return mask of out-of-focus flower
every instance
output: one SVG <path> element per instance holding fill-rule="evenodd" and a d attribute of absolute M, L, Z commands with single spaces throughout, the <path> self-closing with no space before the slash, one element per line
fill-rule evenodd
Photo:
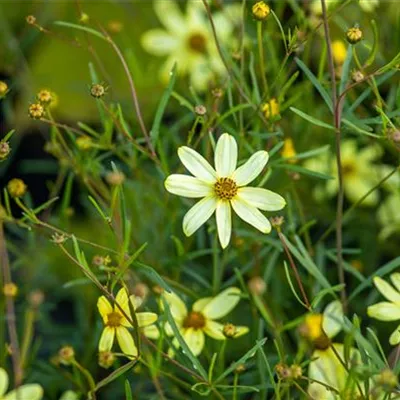
<path fill-rule="evenodd" d="M 112 186 L 118 186 L 122 184 L 125 180 L 126 178 L 124 173 L 120 171 L 116 170 L 118 171 L 112 171 L 108 173 L 107 174 L 105 178 L 108 184 Z"/>
<path fill-rule="evenodd" d="M 127 328 L 133 327 L 125 316 L 131 317 L 129 305 L 130 300 L 135 310 L 141 303 L 139 299 L 132 296 L 129 298 L 125 288 L 121 288 L 117 294 L 114 307 L 110 303 L 105 296 L 101 296 L 98 300 L 97 306 L 104 323 L 105 327 L 102 333 L 99 343 L 99 352 L 109 352 L 112 348 L 115 336 L 123 353 L 132 358 L 137 357 L 138 351 L 132 337 Z M 140 328 L 152 325 L 157 319 L 157 314 L 149 312 L 140 312 L 136 314 L 137 321 Z"/>
<path fill-rule="evenodd" d="M 276 98 L 271 98 L 268 102 L 263 104 L 262 107 L 262 111 L 266 119 L 273 119 L 279 115 L 280 111 L 279 103 L 278 102 Z"/>
<path fill-rule="evenodd" d="M 368 12 L 373 12 L 379 5 L 379 0 L 359 0 L 359 4 L 363 11 Z"/>
<path fill-rule="evenodd" d="M 192 198 L 203 198 L 190 209 L 186 214 L 183 221 L 183 230 L 186 236 L 190 236 L 215 213 L 219 238 L 222 248 L 226 248 L 230 241 L 232 226 L 231 207 L 240 218 L 264 233 L 270 233 L 271 225 L 268 219 L 258 210 L 275 211 L 282 209 L 286 203 L 283 197 L 273 192 L 263 188 L 245 187 L 259 175 L 268 161 L 269 157 L 267 151 L 258 151 L 244 164 L 237 169 L 237 162 L 238 152 L 237 143 L 233 136 L 225 133 L 218 140 L 215 152 L 215 169 L 198 153 L 190 148 L 185 146 L 179 148 L 178 155 L 184 165 L 194 176 L 175 174 L 169 176 L 165 182 L 165 187 L 169 192 L 180 196 Z"/>
<path fill-rule="evenodd" d="M 12 197 L 18 198 L 24 196 L 27 190 L 27 186 L 22 179 L 15 178 L 11 180 L 10 180 L 7 185 L 7 189 L 9 193 Z"/>
<path fill-rule="evenodd" d="M 347 49 L 344 41 L 340 40 L 334 40 L 332 43 L 332 50 L 334 62 L 339 66 L 341 66 L 344 62 L 346 58 L 347 53 Z"/>
<path fill-rule="evenodd" d="M 114 363 L 116 359 L 115 354 L 109 351 L 100 351 L 98 355 L 98 364 L 103 368 L 107 369 L 111 367 Z"/>
<path fill-rule="evenodd" d="M 284 141 L 284 145 L 282 149 L 281 154 L 283 158 L 289 159 L 288 162 L 293 163 L 294 163 L 298 160 L 292 158 L 296 156 L 296 151 L 294 147 L 293 140 L 290 138 L 286 138 Z"/>
<path fill-rule="evenodd" d="M 0 400 L 20 400 L 25 399 L 34 400 L 38 400 L 42 399 L 43 395 L 43 388 L 38 384 L 27 384 L 19 386 L 18 389 L 13 390 L 6 394 L 7 389 L 9 384 L 9 380 L 7 372 L 2 368 L 0 368 Z"/>
<path fill-rule="evenodd" d="M 240 289 L 232 287 L 223 291 L 215 297 L 201 298 L 194 303 L 190 312 L 182 300 L 174 293 L 163 292 L 162 296 L 168 304 L 173 318 L 183 338 L 193 354 L 197 356 L 202 352 L 205 342 L 205 334 L 217 340 L 227 340 L 224 331 L 224 325 L 216 321 L 225 316 L 237 305 L 240 299 Z M 235 326 L 235 338 L 245 334 L 250 330 L 245 326 Z M 171 336 L 175 335 L 171 327 L 168 322 L 165 326 L 166 335 Z M 174 338 L 172 342 L 175 348 L 179 347 L 178 339 Z M 171 349 L 169 354 L 173 354 L 173 349 Z"/>
<path fill-rule="evenodd" d="M 8 92 L 8 86 L 6 82 L 2 81 L 0 81 L 0 99 L 5 96 Z"/>
<path fill-rule="evenodd" d="M 50 105 L 53 100 L 53 98 L 52 94 L 49 90 L 45 89 L 41 89 L 37 94 L 37 99 L 40 103 L 41 104 L 46 106 Z"/>
<path fill-rule="evenodd" d="M 0 141 L 0 161 L 2 161 L 6 159 L 9 154 L 11 150 L 9 143 L 6 141 Z"/>
<path fill-rule="evenodd" d="M 93 141 L 91 137 L 85 135 L 77 138 L 75 142 L 77 147 L 81 150 L 86 151 L 84 150 L 89 150 L 93 145 Z"/>
<path fill-rule="evenodd" d="M 3 288 L 3 292 L 4 296 L 9 297 L 13 297 L 17 296 L 18 292 L 18 287 L 15 283 L 11 282 L 4 284 Z"/>
<path fill-rule="evenodd" d="M 64 346 L 59 350 L 58 354 L 59 362 L 64 365 L 70 365 L 74 362 L 75 358 L 75 354 L 74 350 L 72 346 Z"/>
<path fill-rule="evenodd" d="M 381 302 L 368 307 L 367 312 L 370 317 L 383 321 L 391 321 L 400 320 L 400 273 L 394 273 L 390 275 L 393 286 L 388 283 L 379 277 L 374 277 L 373 280 L 374 284 L 378 290 L 388 301 Z M 389 343 L 392 345 L 396 345 L 400 343 L 400 324 L 389 338 Z"/>
<path fill-rule="evenodd" d="M 164 83 L 168 82 L 173 64 L 177 64 L 178 72 L 183 75 L 189 74 L 191 85 L 197 90 L 202 91 L 206 89 L 208 84 L 213 78 L 226 75 L 226 69 L 218 53 L 211 28 L 206 16 L 203 4 L 198 1 L 188 1 L 186 13 L 182 14 L 176 1 L 155 0 L 154 5 L 155 13 L 166 29 L 156 29 L 146 32 L 141 39 L 142 44 L 146 51 L 157 56 L 168 56 L 160 72 L 161 78 Z M 213 19 L 216 29 L 218 38 L 222 46 L 232 45 L 235 40 L 232 36 L 236 21 L 241 19 L 240 5 L 226 5 L 223 10 L 214 14 Z"/>
<path fill-rule="evenodd" d="M 345 140 L 341 146 L 341 154 L 344 192 L 347 198 L 352 202 L 356 202 L 377 184 L 382 177 L 383 165 L 377 165 L 373 163 L 382 155 L 382 150 L 380 146 L 376 145 L 371 145 L 359 150 L 355 140 Z M 332 154 L 326 152 L 317 157 L 307 160 L 304 164 L 305 168 L 332 176 L 334 179 L 326 181 L 325 187 L 317 186 L 314 192 L 317 200 L 321 200 L 326 196 L 334 196 L 338 190 L 338 185 L 336 159 Z M 361 204 L 365 206 L 373 206 L 377 204 L 379 196 L 377 191 L 373 191 Z"/>
<path fill-rule="evenodd" d="M 247 283 L 249 290 L 250 293 L 257 296 L 261 296 L 265 293 L 266 289 L 266 284 L 264 279 L 260 276 L 253 276 Z"/>

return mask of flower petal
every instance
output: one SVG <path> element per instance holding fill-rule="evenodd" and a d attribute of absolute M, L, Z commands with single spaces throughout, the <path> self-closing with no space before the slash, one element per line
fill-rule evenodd
<path fill-rule="evenodd" d="M 202 298 L 198 300 L 193 304 L 192 309 L 192 310 L 197 312 L 201 312 L 204 308 L 213 298 L 214 297 L 205 297 L 207 298 Z"/>
<path fill-rule="evenodd" d="M 214 320 L 214 319 L 218 319 L 228 314 L 238 303 L 240 299 L 240 289 L 235 287 L 231 287 L 226 289 L 219 294 L 210 301 L 204 308 L 202 312 L 206 318 Z"/>
<path fill-rule="evenodd" d="M 215 171 L 204 157 L 194 150 L 186 146 L 183 146 L 178 149 L 178 155 L 181 161 L 188 170 L 196 177 L 206 182 L 213 183 L 216 181 L 216 173 Z"/>
<path fill-rule="evenodd" d="M 338 334 L 342 330 L 343 326 L 343 316 L 344 318 L 342 303 L 338 300 L 332 302 L 327 305 L 323 313 L 322 328 L 326 335 L 330 338 L 332 338 Z"/>
<path fill-rule="evenodd" d="M 236 338 L 248 333 L 249 332 L 249 328 L 246 326 L 236 326 L 236 333 L 234 337 L 235 338 Z"/>
<path fill-rule="evenodd" d="M 373 280 L 374 284 L 380 293 L 388 300 L 394 303 L 400 303 L 400 293 L 396 290 L 388 283 L 381 278 L 379 277 L 374 277 Z"/>
<path fill-rule="evenodd" d="M 284 198 L 278 194 L 266 189 L 261 188 L 249 187 L 243 187 L 238 190 L 237 196 L 244 200 L 253 206 L 262 210 L 269 211 L 275 211 L 280 210 L 285 207 L 286 203 Z"/>
<path fill-rule="evenodd" d="M 243 200 L 239 196 L 231 200 L 231 204 L 236 214 L 243 220 L 254 227 L 259 230 L 263 233 L 269 233 L 271 230 L 271 225 L 267 218 L 256 208 Z"/>
<path fill-rule="evenodd" d="M 115 328 L 106 326 L 103 331 L 99 342 L 99 351 L 110 351 L 112 347 L 114 340 L 115 332 Z"/>
<path fill-rule="evenodd" d="M 230 177 L 236 169 L 238 152 L 238 148 L 237 143 L 234 137 L 226 133 L 225 133 L 218 139 L 214 156 L 215 160 L 215 166 L 218 177 Z"/>
<path fill-rule="evenodd" d="M 10 391 L 6 396 L 2 397 L 3 400 L 21 400 L 25 399 L 34 400 L 38 400 L 42 399 L 43 395 L 43 388 L 38 384 L 27 384 L 19 387 L 18 389 Z"/>
<path fill-rule="evenodd" d="M 119 346 L 124 354 L 129 356 L 131 358 L 137 357 L 138 353 L 137 349 L 134 342 L 133 338 L 129 331 L 124 327 L 118 327 L 116 330 L 117 341 L 118 341 Z"/>
<path fill-rule="evenodd" d="M 138 322 L 138 326 L 140 327 L 144 327 L 152 324 L 157 321 L 158 317 L 157 314 L 150 312 L 143 312 L 139 313 L 136 313 L 136 317 Z"/>
<path fill-rule="evenodd" d="M 203 331 L 199 329 L 189 328 L 188 328 L 184 334 L 183 337 L 188 346 L 192 352 L 195 356 L 198 356 L 204 348 L 205 338 Z"/>
<path fill-rule="evenodd" d="M 157 326 L 155 325 L 149 325 L 151 326 L 147 326 L 142 329 L 143 334 L 148 338 L 155 340 L 156 340 L 159 338 L 160 334 L 160 332 Z"/>
<path fill-rule="evenodd" d="M 254 154 L 241 166 L 234 172 L 231 178 L 236 182 L 238 186 L 244 186 L 251 182 L 260 174 L 267 163 L 269 158 L 268 152 L 264 151 L 259 151 Z"/>
<path fill-rule="evenodd" d="M 390 276 L 390 278 L 392 282 L 398 291 L 400 291 L 400 273 L 392 273 Z"/>
<path fill-rule="evenodd" d="M 161 0 L 156 0 L 154 4 L 154 9 L 156 14 L 158 18 L 167 29 L 172 32 L 179 36 L 184 35 L 187 25 L 180 9 L 176 1 L 167 0 L 169 1 Z"/>
<path fill-rule="evenodd" d="M 174 174 L 167 177 L 165 183 L 165 187 L 167 191 L 173 194 L 180 196 L 191 198 L 198 198 L 208 196 L 213 194 L 213 186 L 202 181 L 195 177 L 190 176 L 181 174 Z"/>
<path fill-rule="evenodd" d="M 110 303 L 106 298 L 105 296 L 100 296 L 97 302 L 97 306 L 100 314 L 103 320 L 104 324 L 106 324 L 108 320 L 107 315 L 113 312 L 113 309 Z"/>
<path fill-rule="evenodd" d="M 187 316 L 188 312 L 186 306 L 182 300 L 173 292 L 169 293 L 165 291 L 162 295 L 168 304 L 170 308 L 171 313 L 175 321 L 181 321 Z"/>
<path fill-rule="evenodd" d="M 132 319 L 131 314 L 129 306 L 129 299 L 127 291 L 125 288 L 121 288 L 118 292 L 117 295 L 115 299 L 114 312 L 118 313 L 121 317 L 121 322 L 120 320 L 121 325 L 128 327 L 132 327 L 128 320 L 125 316 L 124 313 L 126 314 L 129 319 Z M 123 314 L 121 310 L 121 308 L 124 312 Z"/>
<path fill-rule="evenodd" d="M 146 32 L 142 35 L 141 39 L 141 43 L 143 47 L 147 52 L 157 56 L 164 56 L 172 53 L 176 50 L 179 45 L 177 38 L 169 34 L 165 31 L 160 29 L 155 29 Z"/>
<path fill-rule="evenodd" d="M 186 236 L 190 236 L 198 230 L 211 216 L 215 210 L 217 206 L 217 201 L 215 197 L 205 197 L 194 205 L 185 215 L 183 221 L 183 230 Z"/>
<path fill-rule="evenodd" d="M 216 213 L 216 220 L 219 240 L 222 248 L 225 249 L 228 245 L 230 241 L 232 228 L 231 207 L 229 201 L 224 200 L 220 200 L 217 204 Z"/>
<path fill-rule="evenodd" d="M 389 339 L 389 343 L 394 346 L 400 343 L 400 324 L 396 329 L 391 335 Z"/>
<path fill-rule="evenodd" d="M 214 339 L 219 340 L 225 340 L 226 338 L 223 333 L 223 324 L 208 319 L 204 328 L 203 329 L 206 334 Z"/>
<path fill-rule="evenodd" d="M 9 382 L 8 374 L 7 373 L 5 369 L 1 368 L 0 369 L 0 399 L 4 395 L 7 390 Z"/>
<path fill-rule="evenodd" d="M 367 314 L 371 317 L 383 321 L 391 321 L 400 319 L 400 306 L 392 303 L 386 302 L 382 302 L 369 306 L 367 309 Z"/>

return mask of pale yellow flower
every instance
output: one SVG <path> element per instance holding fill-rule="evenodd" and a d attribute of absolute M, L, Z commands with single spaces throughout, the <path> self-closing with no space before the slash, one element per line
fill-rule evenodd
<path fill-rule="evenodd" d="M 388 301 L 381 302 L 368 307 L 367 312 L 370 317 L 383 321 L 391 321 L 400 320 L 400 273 L 394 273 L 389 276 L 394 287 L 379 277 L 374 277 L 373 280 L 374 284 L 378 290 Z M 389 341 L 391 345 L 396 345 L 400 343 L 400 324 L 391 335 Z"/>
<path fill-rule="evenodd" d="M 2 368 L 0 368 L 0 400 L 23 400 L 27 399 L 32 400 L 38 400 L 42 399 L 43 395 L 43 388 L 38 384 L 27 384 L 20 386 L 18 389 L 10 391 L 7 395 L 6 392 L 9 384 L 9 380 L 7 372 Z"/>
<path fill-rule="evenodd" d="M 373 163 L 382 155 L 382 149 L 377 145 L 371 145 L 358 150 L 356 140 L 345 140 L 341 146 L 341 152 L 343 179 L 344 192 L 347 198 L 352 202 L 356 202 L 376 185 L 382 177 L 382 165 L 377 165 Z M 305 168 L 332 176 L 335 179 L 327 180 L 324 188 L 317 186 L 314 192 L 317 200 L 322 200 L 325 196 L 332 197 L 338 192 L 338 185 L 336 159 L 334 154 L 326 152 L 317 157 L 307 160 L 304 164 Z M 373 191 L 361 204 L 365 206 L 372 206 L 376 205 L 379 199 L 378 191 Z"/>
<path fill-rule="evenodd" d="M 218 140 L 215 151 L 215 170 L 199 153 L 188 147 L 184 146 L 179 148 L 178 155 L 183 164 L 194 176 L 175 174 L 169 176 L 165 182 L 165 187 L 169 192 L 180 196 L 192 198 L 203 198 L 188 211 L 183 220 L 183 230 L 186 236 L 190 236 L 215 213 L 219 238 L 222 248 L 226 248 L 230 241 L 232 228 L 231 208 L 243 220 L 264 233 L 268 233 L 272 230 L 269 220 L 258 210 L 275 211 L 282 209 L 286 203 L 283 197 L 267 189 L 255 187 L 245 187 L 259 175 L 267 163 L 269 156 L 266 151 L 259 151 L 252 155 L 249 160 L 237 169 L 238 147 L 236 141 L 233 136 L 225 133 Z"/>
<path fill-rule="evenodd" d="M 147 32 L 141 38 L 142 44 L 146 51 L 156 56 L 168 57 L 160 71 L 162 81 L 168 82 L 171 69 L 176 62 L 179 73 L 189 75 L 192 86 L 201 91 L 206 89 L 208 84 L 214 77 L 226 75 L 226 69 L 219 55 L 210 25 L 205 12 L 205 8 L 201 1 L 189 0 L 187 4 L 186 13 L 183 14 L 175 0 L 155 0 L 154 6 L 155 13 L 166 29 L 154 29 Z M 234 39 L 232 35 L 236 20 L 240 22 L 240 5 L 229 5 L 224 7 L 223 12 L 214 13 L 213 19 L 221 45 L 231 44 Z"/>
<path fill-rule="evenodd" d="M 194 303 L 190 312 L 188 310 L 184 302 L 173 292 L 169 293 L 165 292 L 162 295 L 168 304 L 174 320 L 184 340 L 194 355 L 199 355 L 203 350 L 205 343 L 205 334 L 216 340 L 226 340 L 224 333 L 224 325 L 217 320 L 227 315 L 238 303 L 240 299 L 240 289 L 232 287 L 223 291 L 215 297 L 201 298 Z M 245 334 L 250 330 L 245 326 L 236 326 L 235 338 Z M 167 335 L 172 337 L 173 331 L 170 325 L 166 323 L 165 330 Z M 175 348 L 179 347 L 179 341 L 175 337 L 172 342 Z"/>
<path fill-rule="evenodd" d="M 123 353 L 131 357 L 136 357 L 138 352 L 131 334 L 127 328 L 132 328 L 132 326 L 124 314 L 125 313 L 131 320 L 131 315 L 129 307 L 129 299 L 135 311 L 140 305 L 140 300 L 131 295 L 129 298 L 125 288 L 121 288 L 117 294 L 114 307 L 110 303 L 105 296 L 101 296 L 98 300 L 97 306 L 104 323 L 105 327 L 102 333 L 99 343 L 99 352 L 107 352 L 111 350 L 116 335 L 119 346 Z M 150 312 L 138 312 L 136 316 L 139 328 L 143 328 L 146 336 L 152 337 L 155 329 L 150 327 L 157 319 L 157 315 Z M 121 313 L 121 308 L 125 312 Z"/>
<path fill-rule="evenodd" d="M 373 12 L 379 5 L 379 0 L 359 0 L 359 4 L 363 11 L 368 12 Z"/>

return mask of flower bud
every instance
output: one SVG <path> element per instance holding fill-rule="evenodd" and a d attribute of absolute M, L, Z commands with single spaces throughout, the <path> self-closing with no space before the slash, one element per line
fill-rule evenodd
<path fill-rule="evenodd" d="M 264 294 L 266 290 L 266 284 L 263 278 L 259 276 L 254 276 L 247 283 L 250 293 L 257 296 L 260 296 Z"/>
<path fill-rule="evenodd" d="M 256 19 L 261 21 L 266 19 L 269 15 L 271 11 L 269 6 L 263 1 L 258 1 L 260 2 L 255 3 L 252 8 L 252 13 L 253 15 Z"/>
<path fill-rule="evenodd" d="M 90 92 L 91 96 L 92 96 L 95 98 L 100 98 L 104 96 L 106 91 L 106 90 L 104 86 L 100 84 L 93 84 L 91 87 Z"/>
<path fill-rule="evenodd" d="M 28 15 L 26 18 L 26 22 L 30 25 L 34 25 L 36 22 L 36 17 L 32 15 Z"/>
<path fill-rule="evenodd" d="M 284 146 L 283 146 L 281 154 L 283 158 L 287 158 L 289 159 L 288 162 L 291 163 L 295 163 L 296 161 L 297 160 L 292 158 L 296 156 L 297 153 L 294 147 L 293 140 L 290 138 L 286 138 L 284 141 Z"/>
<path fill-rule="evenodd" d="M 194 109 L 195 113 L 199 116 L 204 116 L 207 112 L 207 110 L 205 106 L 203 105 L 196 105 Z"/>
<path fill-rule="evenodd" d="M 99 352 L 98 357 L 98 364 L 103 368 L 107 369 L 111 367 L 114 363 L 116 359 L 115 355 L 112 352 L 108 351 L 102 351 L 104 352 Z"/>
<path fill-rule="evenodd" d="M 363 39 L 363 33 L 359 27 L 355 26 L 356 27 L 349 28 L 346 33 L 346 37 L 348 42 L 353 45 L 357 43 Z"/>
<path fill-rule="evenodd" d="M 70 346 L 65 346 L 61 348 L 58 353 L 59 361 L 60 363 L 65 365 L 69 365 L 74 361 L 75 357 L 74 349 Z"/>
<path fill-rule="evenodd" d="M 39 103 L 34 103 L 29 106 L 28 113 L 31 118 L 36 119 L 40 119 L 44 116 L 45 112 L 43 105 Z"/>
<path fill-rule="evenodd" d="M 30 293 L 29 292 L 28 300 L 30 304 L 33 308 L 38 308 L 44 301 L 44 293 L 40 290 L 35 290 Z"/>
<path fill-rule="evenodd" d="M 125 180 L 125 175 L 123 172 L 119 171 L 112 171 L 107 174 L 105 179 L 108 184 L 112 186 L 118 186 L 122 184 Z"/>
<path fill-rule="evenodd" d="M 10 283 L 6 283 L 3 287 L 3 292 L 4 296 L 9 297 L 16 297 L 17 293 L 18 293 L 18 289 L 17 285 L 12 282 L 8 282 Z"/>
<path fill-rule="evenodd" d="M 230 323 L 228 323 L 224 325 L 223 330 L 223 335 L 227 338 L 233 338 L 235 337 L 237 333 L 237 329 L 236 326 Z"/>
<path fill-rule="evenodd" d="M 271 98 L 268 102 L 263 104 L 262 107 L 262 111 L 266 119 L 272 119 L 277 116 L 279 115 L 280 109 L 279 104 L 276 98 Z"/>
<path fill-rule="evenodd" d="M 15 179 L 10 180 L 7 185 L 7 189 L 9 193 L 12 197 L 17 198 L 21 197 L 26 193 L 27 189 L 27 187 L 23 180 L 15 178 Z"/>
<path fill-rule="evenodd" d="M 11 150 L 11 149 L 8 142 L 4 141 L 1 141 L 0 144 L 0 161 L 2 161 L 6 159 L 9 154 Z"/>
<path fill-rule="evenodd" d="M 361 71 L 357 70 L 353 70 L 351 74 L 351 77 L 354 82 L 358 83 L 362 82 L 365 78 L 365 76 Z"/>
<path fill-rule="evenodd" d="M 44 89 L 39 91 L 36 97 L 37 97 L 37 99 L 40 103 L 41 104 L 45 106 L 50 105 L 53 99 L 52 93 L 48 90 L 46 89 Z"/>

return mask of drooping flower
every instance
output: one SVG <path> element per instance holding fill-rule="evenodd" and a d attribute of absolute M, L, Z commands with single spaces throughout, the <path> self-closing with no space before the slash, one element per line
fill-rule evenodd
<path fill-rule="evenodd" d="M 263 188 L 245 187 L 259 175 L 267 163 L 269 157 L 267 151 L 259 151 L 252 155 L 248 161 L 237 169 L 238 150 L 236 141 L 233 136 L 226 133 L 219 138 L 217 143 L 214 156 L 216 169 L 212 168 L 208 162 L 198 153 L 189 147 L 183 146 L 178 149 L 178 155 L 183 164 L 194 176 L 175 174 L 169 176 L 165 182 L 166 189 L 171 193 L 181 196 L 192 198 L 203 198 L 188 211 L 183 220 L 183 230 L 186 236 L 190 236 L 216 212 L 216 219 L 219 239 L 222 247 L 226 248 L 229 243 L 231 235 L 231 207 L 240 218 L 264 233 L 270 233 L 271 225 L 268 219 L 258 210 L 275 211 L 282 209 L 286 203 L 283 197 L 273 192 Z"/>
<path fill-rule="evenodd" d="M 304 325 L 302 329 L 304 336 L 311 340 L 316 348 L 312 354 L 308 372 L 308 377 L 313 380 L 321 382 L 321 383 L 315 382 L 310 383 L 308 389 L 308 393 L 313 400 L 337 400 L 342 398 L 334 392 L 327 389 L 322 383 L 329 386 L 333 388 L 340 394 L 349 396 L 354 395 L 355 399 L 358 392 L 355 383 L 347 384 L 350 375 L 342 363 L 346 362 L 344 348 L 343 344 L 337 343 L 332 343 L 331 339 L 339 333 L 343 327 L 343 309 L 340 301 L 333 301 L 327 305 L 322 314 L 315 313 L 306 315 Z M 351 364 L 355 364 L 359 362 L 360 356 L 357 349 L 351 347 L 350 352 L 349 360 Z"/>
<path fill-rule="evenodd" d="M 359 150 L 355 140 L 345 140 L 341 146 L 341 153 L 344 193 L 350 202 L 356 202 L 376 185 L 382 176 L 382 165 L 377 165 L 373 163 L 382 155 L 382 150 L 380 146 L 376 145 L 371 145 Z M 332 197 L 338 192 L 338 185 L 336 159 L 332 154 L 326 152 L 317 157 L 307 160 L 304 164 L 305 168 L 332 176 L 334 179 L 328 180 L 324 188 L 317 186 L 315 192 L 316 200 L 322 200 L 325 196 Z M 373 191 L 361 204 L 365 206 L 373 206 L 377 204 L 379 197 L 377 191 Z"/>
<path fill-rule="evenodd" d="M 187 1 L 186 14 L 182 14 L 176 0 L 155 0 L 154 9 L 157 16 L 166 29 L 155 29 L 147 32 L 141 37 L 142 44 L 146 51 L 157 56 L 168 56 L 160 72 L 162 81 L 168 82 L 170 72 L 174 64 L 177 63 L 178 72 L 189 75 L 192 86 L 201 91 L 206 89 L 210 80 L 216 76 L 224 76 L 227 72 L 218 52 L 210 25 L 206 15 L 204 6 L 201 1 Z M 241 16 L 240 5 L 226 5 L 222 11 L 214 14 L 213 19 L 219 42 L 223 45 L 228 45 L 235 41 L 232 37 L 235 21 L 240 21 Z"/>
<path fill-rule="evenodd" d="M 240 299 L 240 289 L 232 287 L 223 291 L 215 297 L 201 298 L 194 303 L 190 312 L 188 310 L 184 302 L 174 293 L 164 292 L 162 296 L 168 304 L 174 320 L 183 338 L 193 354 L 197 356 L 202 352 L 205 342 L 205 334 L 216 340 L 226 340 L 224 333 L 224 325 L 216 321 L 227 315 L 238 303 Z M 245 334 L 250 330 L 245 326 L 235 326 L 236 331 L 234 337 L 236 338 Z M 170 325 L 166 323 L 165 330 L 167 335 L 172 337 L 173 331 Z M 175 348 L 179 347 L 178 339 L 174 338 L 172 342 Z"/>
<path fill-rule="evenodd" d="M 18 387 L 18 389 L 13 390 L 6 394 L 7 388 L 8 390 L 9 380 L 7 372 L 2 368 L 0 368 L 0 400 L 20 400 L 25 399 L 34 400 L 38 400 L 42 399 L 43 395 L 43 388 L 38 384 L 26 384 Z"/>
<path fill-rule="evenodd" d="M 138 308 L 141 303 L 139 299 L 133 296 L 128 297 L 128 294 L 125 288 L 121 288 L 117 294 L 114 307 L 110 303 L 105 296 L 101 296 L 98 300 L 97 306 L 104 323 L 105 327 L 102 333 L 99 343 L 99 352 L 109 352 L 113 345 L 115 336 L 123 353 L 130 357 L 136 357 L 138 353 L 132 336 L 127 328 L 132 328 L 132 326 L 126 317 L 132 319 L 129 307 L 129 299 L 134 309 Z M 157 319 L 157 314 L 149 312 L 137 312 L 136 316 L 139 328 L 148 329 Z M 149 330 L 151 336 L 152 329 Z M 144 334 L 148 333 L 145 329 Z"/>
<path fill-rule="evenodd" d="M 378 290 L 388 301 L 381 302 L 368 307 L 367 312 L 370 317 L 383 321 L 391 321 L 400 320 L 400 273 L 392 273 L 390 278 L 394 287 L 381 278 L 379 277 L 374 277 L 373 280 L 374 284 Z M 396 345 L 400 343 L 400 324 L 389 338 L 389 343 L 392 345 Z"/>

